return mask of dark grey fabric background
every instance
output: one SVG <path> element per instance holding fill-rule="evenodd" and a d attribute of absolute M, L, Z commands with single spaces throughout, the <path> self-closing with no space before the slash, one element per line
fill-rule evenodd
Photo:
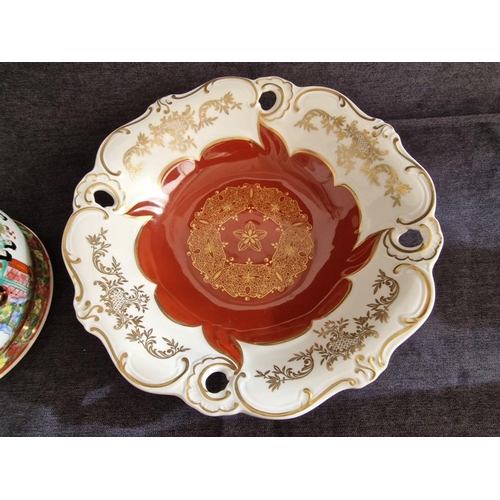
<path fill-rule="evenodd" d="M 42 334 L 22 362 L 0 381 L 0 436 L 61 435 L 80 436 L 103 435 L 214 436 L 500 435 L 500 64 L 224 64 L 0 64 L 0 208 L 35 231 L 49 250 L 54 268 L 55 289 L 52 309 Z M 301 418 L 285 421 L 268 421 L 245 416 L 211 418 L 202 415 L 177 398 L 151 395 L 132 387 L 115 368 L 100 341 L 86 332 L 76 319 L 72 306 L 73 287 L 62 261 L 60 244 L 65 223 L 70 215 L 74 188 L 83 176 L 92 169 L 99 145 L 111 131 L 140 115 L 153 102 L 164 95 L 186 92 L 215 77 L 235 75 L 253 78 L 278 75 L 300 86 L 318 85 L 333 88 L 347 95 L 365 112 L 393 124 L 407 149 L 428 171 L 436 184 L 438 215 L 446 241 L 434 273 L 437 290 L 436 306 L 425 325 L 396 351 L 388 368 L 375 383 L 363 389 L 344 391 Z"/>

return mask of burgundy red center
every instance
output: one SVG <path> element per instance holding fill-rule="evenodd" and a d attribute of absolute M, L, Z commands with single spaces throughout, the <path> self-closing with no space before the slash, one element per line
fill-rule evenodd
<path fill-rule="evenodd" d="M 144 274 L 157 285 L 156 298 L 164 313 L 175 321 L 191 326 L 202 326 L 205 337 L 213 347 L 241 364 L 242 356 L 239 341 L 262 344 L 285 341 L 304 333 L 314 320 L 325 316 L 337 307 L 349 293 L 351 284 L 347 277 L 368 263 L 379 234 L 373 234 L 362 242 L 358 242 L 360 217 L 359 209 L 351 191 L 343 186 L 335 186 L 332 170 L 315 155 L 305 152 L 289 155 L 283 142 L 273 131 L 261 126 L 260 131 L 263 146 L 247 140 L 228 140 L 207 148 L 199 161 L 184 160 L 171 167 L 162 179 L 163 199 L 139 203 L 128 212 L 133 216 L 152 216 L 139 233 L 137 245 L 137 261 Z"/>

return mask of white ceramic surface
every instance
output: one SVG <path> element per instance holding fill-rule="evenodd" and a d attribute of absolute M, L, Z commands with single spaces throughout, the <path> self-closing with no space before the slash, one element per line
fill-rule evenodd
<path fill-rule="evenodd" d="M 75 311 L 84 328 L 101 339 L 121 374 L 136 387 L 156 394 L 175 395 L 206 415 L 224 415 L 242 412 L 265 418 L 290 418 L 304 414 L 338 392 L 350 388 L 360 388 L 374 381 L 385 369 L 394 350 L 420 327 L 430 313 L 435 299 L 432 269 L 444 241 L 435 212 L 435 190 L 428 173 L 406 152 L 392 126 L 370 117 L 337 91 L 317 87 L 299 88 L 279 77 L 252 80 L 222 77 L 186 94 L 158 99 L 141 117 L 111 133 L 100 147 L 94 168 L 78 183 L 62 246 L 64 260 L 75 286 Z M 343 287 L 327 311 L 319 304 L 318 291 L 332 274 L 320 276 L 330 256 L 342 250 L 339 275 L 328 284 L 328 293 L 342 282 Z M 335 240 L 332 218 L 356 239 L 354 248 L 342 249 L 344 239 Z M 265 173 L 264 159 L 253 171 L 248 156 L 262 153 L 272 170 L 290 164 L 289 173 Z M 229 383 L 217 393 L 207 389 L 207 379 L 215 372 L 224 374 Z M 404 247 L 398 238 L 409 230 L 419 231 L 422 241 L 414 247 Z M 166 249 L 176 256 L 162 261 L 160 245 L 153 247 L 154 258 L 147 255 L 160 230 Z M 216 219 L 232 196 L 244 204 L 229 217 Z M 258 98 L 266 91 L 274 92 L 277 101 L 270 110 L 262 110 Z M 114 199 L 106 208 L 95 201 L 94 192 L 105 191 Z M 269 244 L 276 252 L 257 262 L 274 233 L 283 235 Z M 293 169 L 312 181 L 295 184 Z M 335 208 L 335 196 L 345 197 L 346 208 Z M 268 200 L 269 211 L 259 206 L 257 197 Z M 154 276 L 160 267 L 164 281 L 161 287 Z M 251 332 L 253 323 L 264 332 L 261 337 Z M 284 320 L 277 319 L 279 307 L 285 307 Z M 308 292 L 313 299 L 308 307 L 304 306 Z M 296 266 L 284 280 L 282 273 Z M 223 256 L 219 264 L 214 260 L 217 253 Z M 174 206 L 178 216 L 169 219 Z M 172 282 L 170 271 L 180 277 Z"/>

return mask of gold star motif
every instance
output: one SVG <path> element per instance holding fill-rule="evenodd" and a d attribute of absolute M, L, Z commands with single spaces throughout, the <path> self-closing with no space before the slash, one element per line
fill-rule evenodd
<path fill-rule="evenodd" d="M 254 222 L 250 221 L 245 225 L 245 230 L 237 230 L 232 233 L 240 240 L 238 244 L 238 250 L 243 251 L 249 248 L 257 252 L 262 251 L 262 245 L 260 241 L 266 237 L 268 231 L 260 230 L 256 229 Z"/>

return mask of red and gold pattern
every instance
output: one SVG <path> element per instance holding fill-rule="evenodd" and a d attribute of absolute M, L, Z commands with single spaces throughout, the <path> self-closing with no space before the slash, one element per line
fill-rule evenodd
<path fill-rule="evenodd" d="M 297 276 L 306 269 L 314 244 L 310 235 L 312 227 L 308 222 L 307 215 L 303 214 L 297 202 L 277 188 L 267 188 L 257 183 L 234 187 L 230 186 L 207 199 L 201 211 L 196 213 L 191 225 L 191 234 L 188 240 L 189 253 L 194 267 L 204 275 L 204 280 L 215 289 L 220 289 L 233 297 L 243 297 L 247 301 L 253 298 L 261 299 L 274 291 L 282 292 L 288 286 L 292 284 Z M 232 221 L 239 222 L 246 213 L 252 218 L 243 227 L 228 233 L 225 226 Z M 266 252 L 261 242 L 269 235 L 271 239 L 273 235 L 279 234 L 279 240 L 268 244 L 274 252 Z M 257 229 L 256 224 L 269 229 Z"/>
<path fill-rule="evenodd" d="M 430 176 L 404 149 L 393 127 L 365 113 L 338 91 L 321 87 L 298 87 L 278 77 L 248 79 L 235 77 L 215 79 L 186 94 L 165 96 L 153 103 L 143 115 L 111 133 L 99 149 L 94 169 L 78 184 L 74 199 L 74 210 L 63 236 L 63 257 L 75 285 L 75 310 L 85 329 L 101 339 L 120 372 L 134 385 L 150 392 L 176 395 L 206 415 L 245 413 L 266 418 L 290 418 L 307 412 L 338 391 L 371 384 L 385 368 L 394 350 L 417 330 L 430 313 L 434 298 L 432 269 L 443 243 L 438 221 L 434 217 L 436 196 Z M 423 240 L 418 247 L 401 247 L 398 238 L 408 230 L 419 230 Z M 113 196 L 113 206 L 101 206 L 93 194 L 102 190 Z M 224 390 L 212 389 L 209 380 L 215 373 L 228 379 Z M 270 91 L 277 99 L 268 110 L 259 99 Z M 266 195 L 271 201 L 263 207 L 256 205 L 256 195 Z M 276 219 L 282 207 L 284 211 L 286 218 Z"/>
<path fill-rule="evenodd" d="M 360 215 L 355 198 L 347 188 L 334 185 L 332 170 L 322 160 L 310 153 L 299 153 L 290 157 L 281 139 L 262 125 L 260 130 L 263 146 L 244 140 L 224 141 L 207 149 L 199 161 L 183 160 L 169 169 L 162 181 L 165 197 L 160 200 L 139 202 L 127 214 L 134 216 L 153 216 L 138 235 L 136 259 L 143 273 L 156 284 L 156 299 L 165 314 L 175 321 L 191 326 L 202 325 L 205 337 L 214 348 L 241 364 L 242 356 L 238 341 L 262 344 L 281 342 L 295 337 L 307 331 L 313 320 L 326 316 L 342 302 L 350 291 L 351 284 L 347 277 L 368 263 L 380 235 L 372 234 L 364 241 L 358 241 Z"/>

